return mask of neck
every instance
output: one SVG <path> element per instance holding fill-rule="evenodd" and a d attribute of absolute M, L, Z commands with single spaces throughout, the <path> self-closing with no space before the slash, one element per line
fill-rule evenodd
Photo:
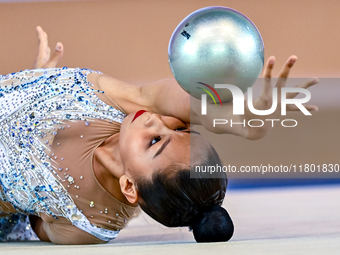
<path fill-rule="evenodd" d="M 95 165 L 94 167 L 98 172 L 105 173 L 108 175 L 112 175 L 114 177 L 118 179 L 124 174 L 123 169 L 121 162 L 119 150 L 119 133 L 116 133 L 108 138 L 95 150 L 93 164 Z"/>
<path fill-rule="evenodd" d="M 119 181 L 120 177 L 124 174 L 123 169 L 121 162 L 119 150 L 119 133 L 117 133 L 108 138 L 96 149 L 94 153 L 93 164 L 93 170 L 96 177 L 100 184 L 112 195 L 123 203 L 130 204 L 122 193 L 120 189 Z"/>

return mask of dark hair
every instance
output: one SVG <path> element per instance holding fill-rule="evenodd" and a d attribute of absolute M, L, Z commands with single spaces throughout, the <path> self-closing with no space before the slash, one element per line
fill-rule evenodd
<path fill-rule="evenodd" d="M 136 185 L 139 195 L 139 203 L 143 211 L 151 217 L 165 226 L 172 227 L 189 226 L 193 231 L 196 242 L 210 242 L 227 241 L 232 237 L 234 229 L 233 223 L 227 211 L 221 205 L 225 196 L 227 185 L 227 179 L 226 174 L 222 172 L 212 178 L 209 173 L 200 173 L 198 178 L 190 178 L 190 167 L 176 164 L 154 172 L 152 178 L 148 179 L 144 177 L 137 178 Z M 200 166 L 222 165 L 219 156 L 212 146 L 205 160 Z M 191 171 L 195 170 L 192 167 Z"/>

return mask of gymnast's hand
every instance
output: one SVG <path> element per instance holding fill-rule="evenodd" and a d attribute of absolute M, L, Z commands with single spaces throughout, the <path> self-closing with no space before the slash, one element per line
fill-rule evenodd
<path fill-rule="evenodd" d="M 242 127 L 240 131 L 240 135 L 246 139 L 255 140 L 259 139 L 263 137 L 269 133 L 273 127 L 273 123 L 269 121 L 265 121 L 265 119 L 280 119 L 281 115 L 281 88 L 285 87 L 288 76 L 297 59 L 297 56 L 290 56 L 284 65 L 279 75 L 276 85 L 278 96 L 277 94 L 278 99 L 276 111 L 270 115 L 262 116 L 255 115 L 249 111 L 246 100 L 245 102 L 245 114 L 243 117 L 247 123 L 249 119 L 259 119 L 263 120 L 265 124 L 261 127 L 249 127 L 247 124 L 244 128 L 242 125 L 236 125 Z M 273 89 L 271 77 L 275 61 L 275 57 L 271 56 L 268 60 L 265 67 L 264 72 L 264 81 L 261 93 L 259 97 L 253 100 L 253 105 L 255 109 L 260 110 L 264 110 L 268 109 L 272 106 L 273 94 Z M 313 85 L 317 84 L 320 81 L 316 78 L 295 86 L 295 87 L 302 88 L 306 89 Z M 300 111 L 296 105 L 288 104 L 286 111 Z M 314 105 L 310 105 L 304 104 L 304 107 L 309 111 L 317 111 L 318 107 Z M 287 99 L 293 99 L 300 93 L 287 93 Z"/>
<path fill-rule="evenodd" d="M 292 56 L 288 58 L 281 71 L 277 82 L 275 86 L 277 89 L 277 106 L 275 111 L 269 115 L 255 115 L 249 110 L 247 100 L 244 101 L 244 115 L 233 115 L 233 102 L 228 102 L 221 105 L 207 104 L 209 114 L 205 115 L 200 114 L 201 103 L 200 100 L 192 98 L 191 101 L 191 107 L 194 114 L 191 115 L 191 122 L 197 123 L 204 126 L 208 130 L 214 133 L 221 134 L 234 134 L 250 140 L 257 140 L 267 135 L 277 123 L 273 124 L 272 121 L 266 121 L 266 119 L 280 119 L 281 115 L 281 88 L 285 87 L 288 76 L 291 69 L 297 60 L 297 56 Z M 275 61 L 275 57 L 270 57 L 266 63 L 264 70 L 264 81 L 261 93 L 259 97 L 253 100 L 253 107 L 258 110 L 266 110 L 271 108 L 273 100 L 273 89 L 271 77 Z M 296 87 L 306 89 L 313 85 L 318 83 L 318 79 L 314 79 L 295 86 Z M 263 120 L 263 126 L 252 127 L 248 125 L 248 121 L 252 119 Z M 217 125 L 213 126 L 213 119 L 224 119 L 228 120 L 228 124 Z M 287 104 L 287 111 L 299 111 L 299 108 L 295 105 Z M 314 105 L 303 105 L 309 111 L 317 111 L 318 107 Z M 294 98 L 300 93 L 287 93 L 286 96 L 288 100 Z M 231 121 L 236 124 L 231 125 Z"/>
<path fill-rule="evenodd" d="M 64 49 L 62 43 L 58 42 L 56 45 L 54 54 L 53 54 L 51 58 L 50 53 L 51 51 L 49 46 L 48 45 L 48 37 L 46 32 L 39 26 L 36 27 L 39 42 L 38 53 L 37 57 L 33 65 L 33 69 L 42 68 L 55 68 L 58 63 L 61 59 L 62 58 Z"/>

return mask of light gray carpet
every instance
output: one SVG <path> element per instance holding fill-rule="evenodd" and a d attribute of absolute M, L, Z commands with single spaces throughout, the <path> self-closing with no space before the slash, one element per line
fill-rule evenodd
<path fill-rule="evenodd" d="M 224 205 L 228 210 L 235 223 L 235 234 L 231 241 L 225 243 L 195 244 L 191 232 L 186 228 L 169 229 L 156 223 L 144 214 L 130 222 L 128 227 L 123 230 L 115 240 L 105 245 L 69 246 L 61 246 L 40 242 L 0 243 L 0 254 L 38 255 L 43 254 L 71 254 L 75 255 L 80 254 L 184 254 L 274 254 L 340 254 L 340 186 L 320 186 L 311 188 L 288 188 L 239 191 L 228 192 Z"/>

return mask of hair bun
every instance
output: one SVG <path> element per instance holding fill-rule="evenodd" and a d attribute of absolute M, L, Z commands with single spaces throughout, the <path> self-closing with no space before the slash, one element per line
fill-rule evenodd
<path fill-rule="evenodd" d="M 197 242 L 219 242 L 228 241 L 232 237 L 234 230 L 234 226 L 232 221 L 227 211 L 222 207 L 218 205 L 215 205 L 208 210 L 204 211 L 197 216 L 195 223 L 191 227 L 193 231 L 194 237 Z"/>

